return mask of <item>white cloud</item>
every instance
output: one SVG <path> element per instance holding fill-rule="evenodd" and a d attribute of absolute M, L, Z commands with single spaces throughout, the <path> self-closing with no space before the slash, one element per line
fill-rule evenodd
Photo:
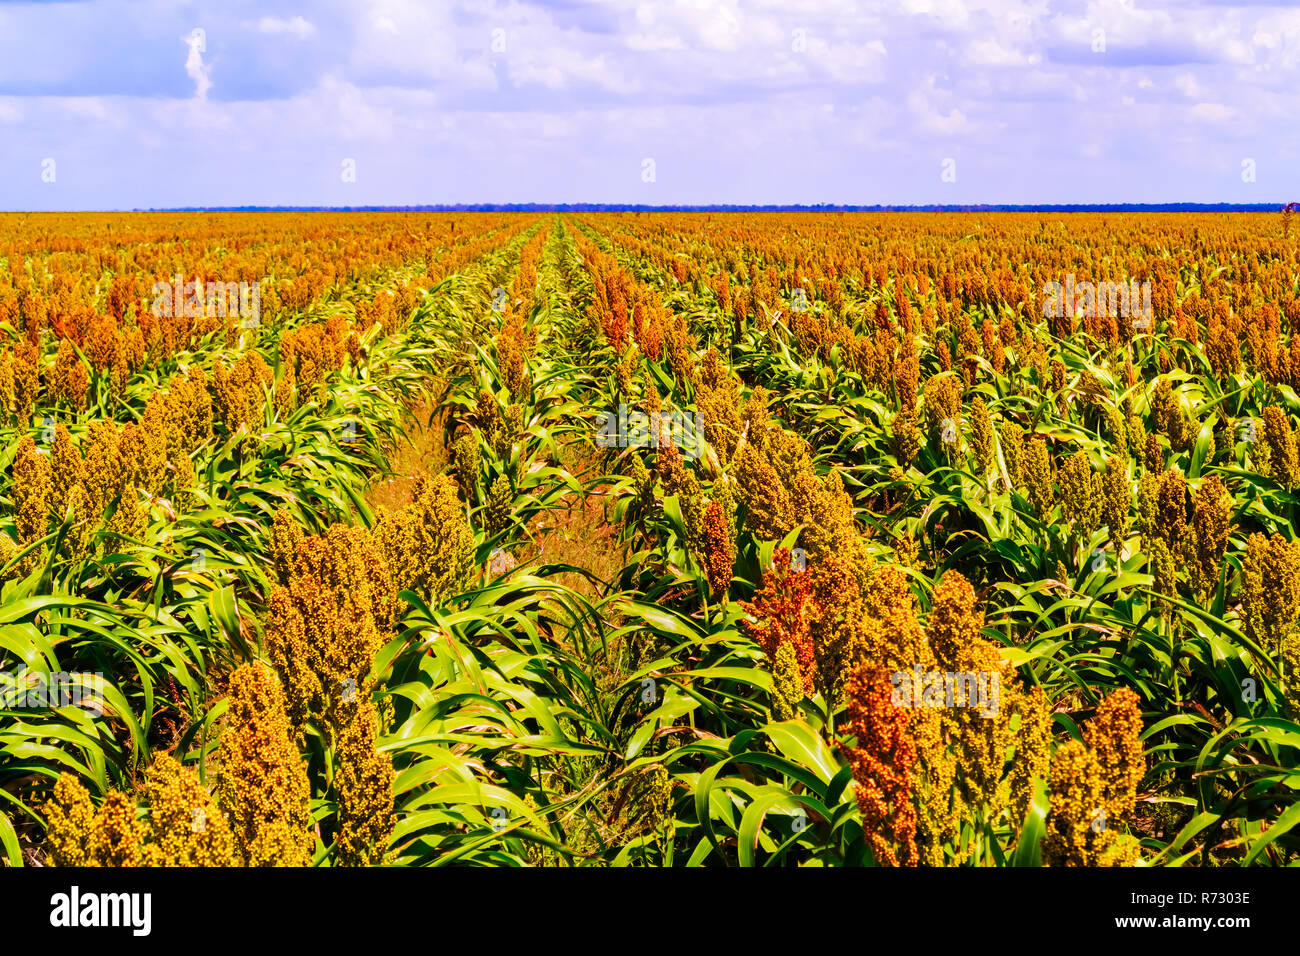
<path fill-rule="evenodd" d="M 907 96 L 907 104 L 921 130 L 942 135 L 952 135 L 969 131 L 971 127 L 964 112 L 958 108 L 954 107 L 944 112 L 942 107 L 936 105 L 934 100 L 950 98 L 951 94 L 937 89 L 935 76 L 931 75 L 926 78 L 923 87 L 912 90 Z"/>
<path fill-rule="evenodd" d="M 1232 119 L 1236 114 L 1236 110 L 1221 103 L 1204 102 L 1195 104 L 1189 111 L 1190 118 L 1195 122 L 1214 123 L 1223 123 Z"/>
<path fill-rule="evenodd" d="M 1192 74 L 1184 72 L 1177 75 L 1174 80 L 1175 87 L 1185 96 L 1190 99 L 1196 99 L 1203 95 L 1203 89 L 1198 83 Z"/>
<path fill-rule="evenodd" d="M 741 29 L 741 19 L 738 7 L 732 3 L 710 3 L 704 0 L 690 5 L 700 18 L 697 20 L 699 37 L 708 48 L 723 51 L 731 51 L 738 48 Z"/>
<path fill-rule="evenodd" d="M 971 6 L 959 0 L 901 0 L 900 6 L 903 12 L 916 16 L 925 16 L 934 18 L 944 29 L 963 31 L 968 27 L 971 21 Z"/>
<path fill-rule="evenodd" d="M 680 36 L 665 34 L 656 34 L 637 33 L 627 36 L 626 45 L 632 50 L 645 51 L 680 50 L 685 46 Z"/>
<path fill-rule="evenodd" d="M 807 63 L 811 69 L 835 82 L 844 83 L 878 82 L 884 79 L 888 52 L 884 43 L 879 39 L 860 44 L 843 43 L 831 45 L 817 38 L 810 38 L 807 44 L 806 59 L 796 56 L 795 62 Z"/>
<path fill-rule="evenodd" d="M 265 16 L 256 21 L 255 28 L 259 33 L 274 35 L 288 35 L 299 39 L 303 39 L 314 34 L 316 30 L 315 26 L 301 16 L 295 16 L 290 19 L 279 18 L 271 16 Z"/>
<path fill-rule="evenodd" d="M 310 17 L 195 0 L 177 15 L 97 4 L 2 4 L 0 75 L 0 122 L 7 151 L 60 156 L 60 171 L 77 168 L 77 154 L 132 158 L 106 164 L 104 195 L 120 205 L 155 205 L 170 186 L 137 173 L 219 140 L 231 165 L 195 160 L 177 181 L 186 201 L 347 202 L 502 199 L 700 201 L 801 199 L 896 202 L 1161 198 L 1221 199 L 1222 168 L 1232 154 L 1257 156 L 1273 168 L 1300 168 L 1300 138 L 1293 120 L 1300 61 L 1300 9 L 1195 0 L 855 0 L 661 0 L 324 0 L 303 9 Z M 174 38 L 198 22 L 208 29 L 207 45 L 188 40 L 186 72 L 131 55 L 141 46 L 175 55 Z M 936 194 L 932 155 L 960 156 L 962 189 Z M 1078 116 L 1122 119 L 1128 146 L 1119 152 Z M 342 157 L 357 157 L 367 189 L 334 194 Z M 641 183 L 639 162 L 646 155 L 658 159 L 658 183 Z M 0 181 L 0 205 L 24 204 L 24 193 Z M 1108 53 L 1091 54 L 1092 28 L 1105 27 Z"/>
<path fill-rule="evenodd" d="M 963 62 L 979 66 L 1024 66 L 1038 64 L 1041 60 L 1041 56 L 1038 52 L 1026 53 L 1005 46 L 996 38 L 990 37 L 972 42 L 967 48 Z"/>
<path fill-rule="evenodd" d="M 58 100 L 63 110 L 81 119 L 103 122 L 112 120 L 116 116 L 116 112 L 110 108 L 106 99 L 99 97 L 69 97 Z"/>
<path fill-rule="evenodd" d="M 1275 64 L 1285 69 L 1293 69 L 1300 65 L 1300 10 L 1290 10 L 1267 14 L 1256 22 L 1252 43 L 1268 52 L 1260 57 L 1263 62 L 1270 65 Z"/>
<path fill-rule="evenodd" d="M 576 84 L 588 84 L 604 90 L 620 94 L 627 94 L 637 90 L 637 81 L 626 75 L 619 61 L 602 53 L 589 57 L 552 47 L 539 49 L 530 48 L 515 59 L 508 59 L 510 79 L 518 85 L 539 85 L 551 90 L 567 89 Z"/>
<path fill-rule="evenodd" d="M 186 73 L 195 84 L 195 94 L 197 99 L 206 100 L 209 91 L 213 85 L 203 59 L 202 50 L 206 42 L 197 32 L 183 38 L 189 47 L 189 51 L 185 64 Z"/>

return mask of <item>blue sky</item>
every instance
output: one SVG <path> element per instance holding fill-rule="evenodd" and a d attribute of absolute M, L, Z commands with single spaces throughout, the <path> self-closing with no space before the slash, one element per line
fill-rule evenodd
<path fill-rule="evenodd" d="M 554 2 L 359 0 L 288 2 L 109 0 L 16 3 L 0 0 L 0 209 L 84 209 L 261 204 L 397 204 L 470 202 L 831 203 L 1267 202 L 1300 199 L 1300 4 L 1165 0 L 561 0 Z"/>

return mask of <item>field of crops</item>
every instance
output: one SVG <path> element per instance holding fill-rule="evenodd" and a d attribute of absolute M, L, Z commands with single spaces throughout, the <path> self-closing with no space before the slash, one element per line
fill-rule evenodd
<path fill-rule="evenodd" d="M 0 215 L 0 858 L 7 866 L 1126 866 L 1283 866 L 1300 861 L 1300 541 L 1300 234 L 1280 214 L 776 213 L 184 213 Z"/>

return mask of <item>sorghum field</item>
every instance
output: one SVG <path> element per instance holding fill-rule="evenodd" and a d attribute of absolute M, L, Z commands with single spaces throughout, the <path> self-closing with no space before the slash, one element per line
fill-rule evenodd
<path fill-rule="evenodd" d="M 1285 866 L 1300 859 L 1300 552 L 1294 521 L 1300 513 L 1300 232 L 1280 214 L 776 213 L 183 213 L 0 215 L 0 562 L 0 860 L 17 865 L 940 866 Z M 255 316 L 227 301 L 184 308 L 191 282 L 258 284 Z M 1123 282 L 1126 301 L 1075 294 Z"/>

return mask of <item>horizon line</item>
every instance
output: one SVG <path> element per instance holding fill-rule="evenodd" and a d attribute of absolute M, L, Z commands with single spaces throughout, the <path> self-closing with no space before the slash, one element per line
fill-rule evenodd
<path fill-rule="evenodd" d="M 5 214 L 76 214 L 234 212 L 612 212 L 1059 212 L 1180 212 L 1184 211 L 1281 212 L 1291 203 L 1174 202 L 1152 203 L 1035 203 L 905 204 L 667 204 L 659 205 L 628 203 L 503 203 L 481 202 L 391 205 L 374 204 L 352 205 L 228 205 L 67 210 L 47 209 L 22 209 L 0 210 Z"/>

